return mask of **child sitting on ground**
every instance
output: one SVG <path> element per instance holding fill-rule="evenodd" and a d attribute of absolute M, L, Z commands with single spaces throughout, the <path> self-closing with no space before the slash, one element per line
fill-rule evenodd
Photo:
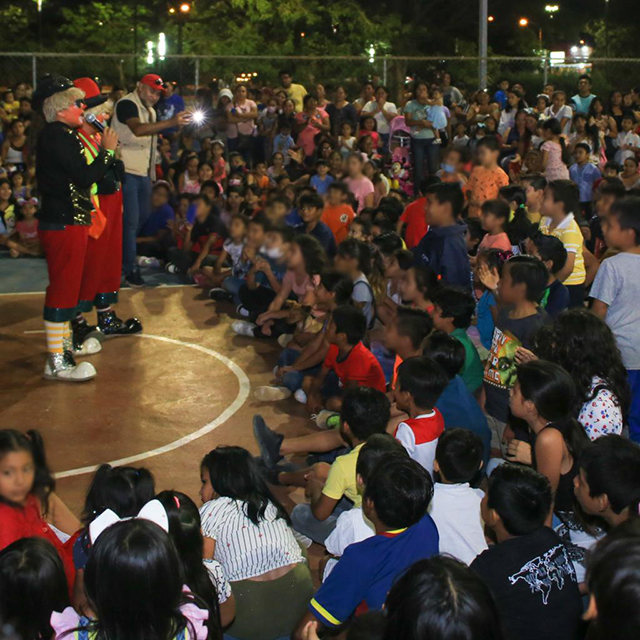
<path fill-rule="evenodd" d="M 481 503 L 485 492 L 471 486 L 479 480 L 483 457 L 483 446 L 479 437 L 468 430 L 457 428 L 445 431 L 440 437 L 436 448 L 434 465 L 435 477 L 434 495 L 428 511 L 436 524 L 439 534 L 439 549 L 441 554 L 448 554 L 468 565 L 487 548 L 481 514 Z"/>
<path fill-rule="evenodd" d="M 335 180 L 335 178 L 329 174 L 329 166 L 326 160 L 318 160 L 315 165 L 316 174 L 310 178 L 310 185 L 315 189 L 318 195 L 322 197 L 326 196 L 331 185 Z"/>
<path fill-rule="evenodd" d="M 363 217 L 361 213 L 359 217 L 354 217 L 349 227 L 348 238 L 362 241 L 367 244 L 369 244 L 373 238 L 372 233 L 372 223 L 370 219 Z"/>
<path fill-rule="evenodd" d="M 468 389 L 472 394 L 477 392 L 482 385 L 483 377 L 483 367 L 478 352 L 467 333 L 476 306 L 474 298 L 470 292 L 452 287 L 442 287 L 434 297 L 434 309 L 433 313 L 434 327 L 451 335 L 462 343 L 465 349 L 465 363 L 461 375 Z"/>
<path fill-rule="evenodd" d="M 29 198 L 31 199 L 18 201 L 20 212 L 17 220 L 15 224 L 14 232 L 9 237 L 7 244 L 11 257 L 16 258 L 22 256 L 42 257 L 43 251 L 38 236 L 38 221 L 35 217 L 37 213 L 38 202 L 36 198 Z"/>
<path fill-rule="evenodd" d="M 393 392 L 397 409 L 407 413 L 409 417 L 398 424 L 393 435 L 402 443 L 411 458 L 418 462 L 433 476 L 433 465 L 438 439 L 444 430 L 444 421 L 439 411 L 433 407 L 449 382 L 444 370 L 434 361 L 424 356 L 417 356 L 403 361 L 397 369 L 397 377 Z"/>
<path fill-rule="evenodd" d="M 569 307 L 569 293 L 565 285 L 557 279 L 556 274 L 562 270 L 567 260 L 567 252 L 563 244 L 558 238 L 537 232 L 526 245 L 528 254 L 541 260 L 547 268 L 549 273 L 549 281 L 540 305 L 553 319 Z"/>
<path fill-rule="evenodd" d="M 303 222 L 303 232 L 316 238 L 330 259 L 336 255 L 336 246 L 334 236 L 330 228 L 321 219 L 323 215 L 324 203 L 323 199 L 317 194 L 309 194 L 301 197 L 299 203 L 299 208 L 300 216 Z"/>
<path fill-rule="evenodd" d="M 498 543 L 480 554 L 470 566 L 481 577 L 491 590 L 501 615 L 507 637 L 522 640 L 564 640 L 577 637 L 581 622 L 582 604 L 576 576 L 568 552 L 557 534 L 544 524 L 551 509 L 552 497 L 548 479 L 532 469 L 518 465 L 500 465 L 490 476 L 487 494 L 482 501 L 482 516 L 484 521 L 495 533 Z"/>

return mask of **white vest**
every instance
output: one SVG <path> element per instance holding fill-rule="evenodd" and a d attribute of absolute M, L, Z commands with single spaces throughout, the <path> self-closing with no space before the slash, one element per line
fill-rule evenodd
<path fill-rule="evenodd" d="M 119 121 L 117 114 L 117 103 L 116 105 L 111 125 L 119 137 L 118 156 L 124 163 L 126 172 L 138 176 L 149 176 L 153 182 L 156 176 L 157 135 L 137 137 L 126 124 Z M 143 104 L 136 89 L 125 96 L 120 100 L 130 100 L 135 103 L 138 108 L 139 118 L 142 123 L 156 123 L 156 113 L 154 109 Z"/>

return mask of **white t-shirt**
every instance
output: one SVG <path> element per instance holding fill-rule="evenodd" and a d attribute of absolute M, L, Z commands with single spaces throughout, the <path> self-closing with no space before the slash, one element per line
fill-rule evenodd
<path fill-rule="evenodd" d="M 599 387 L 598 392 L 593 399 L 583 404 L 578 419 L 579 423 L 583 426 L 590 440 L 594 441 L 600 437 L 611 434 L 621 435 L 624 426 L 622 412 L 616 397 L 610 389 L 606 387 L 604 380 L 595 375 L 591 381 L 590 396 Z"/>
<path fill-rule="evenodd" d="M 622 165 L 626 159 L 635 157 L 635 154 L 633 150 L 622 150 L 621 146 L 632 146 L 637 149 L 640 149 L 640 136 L 631 131 L 626 132 L 620 132 L 613 142 L 613 145 L 619 149 L 615 155 L 615 161 Z"/>
<path fill-rule="evenodd" d="M 480 504 L 485 492 L 478 489 L 472 489 L 468 483 L 452 484 L 436 483 L 434 487 L 434 495 L 429 507 L 429 513 L 435 522 L 439 533 L 439 549 L 441 554 L 449 554 L 467 564 L 471 563 L 477 555 L 488 548 L 484 535 L 480 509 Z"/>
<path fill-rule="evenodd" d="M 394 434 L 396 439 L 404 446 L 410 457 L 426 469 L 433 478 L 433 465 L 439 437 L 444 430 L 444 420 L 439 410 L 435 409 L 432 412 L 420 415 L 413 419 L 409 418 L 399 423 Z"/>
<path fill-rule="evenodd" d="M 563 118 L 569 118 L 562 131 L 562 133 L 569 135 L 571 128 L 573 114 L 573 110 L 570 106 L 565 104 L 558 111 L 554 113 L 553 104 L 545 109 L 544 115 L 548 118 L 554 118 L 561 122 Z"/>
<path fill-rule="evenodd" d="M 211 581 L 215 587 L 218 598 L 218 602 L 221 604 L 227 601 L 231 597 L 232 593 L 231 587 L 219 562 L 211 559 L 205 559 L 204 563 Z"/>
<path fill-rule="evenodd" d="M 373 100 L 365 105 L 362 110 L 362 114 L 375 112 L 374 118 L 376 122 L 376 129 L 379 134 L 389 134 L 390 130 L 390 121 L 388 121 L 381 111 L 377 110 L 377 101 Z M 384 106 L 384 110 L 395 115 L 398 113 L 396 105 L 390 102 L 385 102 Z"/>
<path fill-rule="evenodd" d="M 228 580 L 233 582 L 259 576 L 272 570 L 304 561 L 301 551 L 287 522 L 277 516 L 276 507 L 270 503 L 266 510 L 264 518 L 257 526 L 246 516 L 246 503 L 226 497 L 221 497 L 204 504 L 200 510 L 203 536 L 216 540 L 214 559 L 220 563 Z"/>
<path fill-rule="evenodd" d="M 353 508 L 340 514 L 334 530 L 325 541 L 325 546 L 329 554 L 338 557 L 342 556 L 346 548 L 351 545 L 367 539 L 375 535 L 375 530 L 373 524 L 365 517 L 361 508 Z M 323 576 L 323 582 L 327 578 L 333 568 L 337 564 L 337 560 L 332 559 L 327 562 Z"/>

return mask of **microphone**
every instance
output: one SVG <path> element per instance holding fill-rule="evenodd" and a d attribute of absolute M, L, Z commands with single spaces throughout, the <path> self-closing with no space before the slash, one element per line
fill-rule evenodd
<path fill-rule="evenodd" d="M 85 121 L 97 129 L 99 133 L 103 133 L 105 129 L 105 125 L 98 119 L 96 115 L 92 113 L 89 113 L 84 116 Z"/>

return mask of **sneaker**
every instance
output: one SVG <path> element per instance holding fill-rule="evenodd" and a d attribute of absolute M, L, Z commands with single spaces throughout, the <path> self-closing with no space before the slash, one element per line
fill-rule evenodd
<path fill-rule="evenodd" d="M 285 437 L 270 429 L 260 415 L 253 416 L 253 433 L 260 450 L 261 457 L 267 468 L 274 469 L 283 457 L 280 453 L 280 447 Z"/>
<path fill-rule="evenodd" d="M 295 392 L 294 396 L 295 400 L 302 404 L 306 404 L 307 402 L 307 396 L 303 389 L 299 389 Z"/>
<path fill-rule="evenodd" d="M 248 317 L 250 316 L 250 312 L 245 308 L 241 305 L 240 305 L 236 308 L 236 312 L 239 316 L 244 317 Z"/>
<path fill-rule="evenodd" d="M 329 422 L 334 416 L 339 419 L 339 414 L 333 411 L 322 409 L 317 415 L 315 419 L 316 425 L 321 429 L 330 429 Z"/>
<path fill-rule="evenodd" d="M 136 270 L 125 276 L 125 283 L 132 288 L 142 288 L 146 287 L 146 283 L 138 270 Z"/>
<path fill-rule="evenodd" d="M 442 144 L 442 140 L 439 138 L 435 138 L 432 142 L 432 144 L 436 145 L 440 145 Z"/>
<path fill-rule="evenodd" d="M 170 262 L 166 264 L 165 269 L 166 272 L 172 274 L 176 274 L 178 273 L 178 269 L 176 265 L 174 263 Z"/>
<path fill-rule="evenodd" d="M 232 329 L 236 334 L 248 337 L 254 337 L 254 331 L 258 325 L 249 322 L 243 321 L 237 321 L 232 324 Z"/>
<path fill-rule="evenodd" d="M 268 402 L 284 400 L 289 398 L 292 394 L 288 388 L 281 386 L 259 386 L 254 393 L 254 398 L 259 401 Z"/>
<path fill-rule="evenodd" d="M 292 530 L 293 536 L 303 547 L 307 549 L 313 544 L 313 540 L 307 536 L 293 529 Z"/>
<path fill-rule="evenodd" d="M 233 295 L 221 287 L 215 287 L 209 290 L 209 295 L 210 299 L 214 301 L 225 302 L 229 302 L 233 301 Z"/>
<path fill-rule="evenodd" d="M 202 274 L 197 274 L 193 275 L 193 280 L 196 286 L 204 288 L 206 285 L 208 281 L 206 277 Z"/>
<path fill-rule="evenodd" d="M 138 266 L 142 268 L 151 268 L 156 269 L 160 267 L 160 261 L 154 257 L 138 256 L 136 261 Z"/>
<path fill-rule="evenodd" d="M 292 341 L 294 337 L 293 334 L 283 334 L 278 337 L 277 341 L 280 346 L 284 349 L 287 348 L 288 344 Z"/>

